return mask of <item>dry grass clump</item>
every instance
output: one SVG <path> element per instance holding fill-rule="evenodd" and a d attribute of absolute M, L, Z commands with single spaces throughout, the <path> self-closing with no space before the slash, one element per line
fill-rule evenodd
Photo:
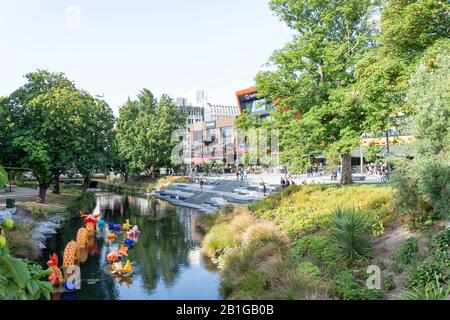
<path fill-rule="evenodd" d="M 33 260 L 37 259 L 39 255 L 39 251 L 33 243 L 31 233 L 33 228 L 33 224 L 21 223 L 16 223 L 14 229 L 5 232 L 9 247 L 10 253 L 13 256 Z"/>
<path fill-rule="evenodd" d="M 301 273 L 296 271 L 296 266 L 289 253 L 289 243 L 287 237 L 274 225 L 269 222 L 258 219 L 250 215 L 248 211 L 235 206 L 229 206 L 222 213 L 221 223 L 213 227 L 206 236 L 203 243 L 203 253 L 211 257 L 216 258 L 222 271 L 222 292 L 227 299 L 305 299 L 313 290 L 317 291 L 318 282 L 308 278 L 308 273 Z"/>

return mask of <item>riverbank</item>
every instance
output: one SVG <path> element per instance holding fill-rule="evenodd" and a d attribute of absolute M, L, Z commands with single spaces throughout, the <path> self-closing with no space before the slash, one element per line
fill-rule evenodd
<path fill-rule="evenodd" d="M 445 296 L 445 291 L 450 284 L 450 260 L 448 249 L 450 245 L 450 230 L 445 230 L 445 224 L 438 221 L 423 230 L 410 231 L 405 217 L 398 214 L 393 203 L 393 190 L 387 186 L 366 185 L 342 187 L 320 185 L 292 187 L 248 206 L 227 206 L 217 216 L 201 218 L 200 225 L 207 233 L 203 242 L 203 253 L 212 258 L 220 266 L 222 277 L 222 293 L 226 299 L 332 299 L 355 300 L 389 299 Z M 370 266 L 380 271 L 381 278 L 375 289 L 367 287 L 367 271 Z M 440 280 L 436 283 L 435 276 Z"/>
<path fill-rule="evenodd" d="M 16 207 L 11 213 L 7 214 L 2 218 L 10 218 L 14 220 L 16 227 L 6 235 L 14 256 L 35 260 L 40 256 L 42 250 L 46 248 L 46 239 L 57 233 L 62 226 L 64 222 L 72 219 L 77 216 L 79 211 L 87 211 L 95 206 L 93 202 L 92 195 L 88 194 L 85 198 L 81 199 L 81 186 L 61 187 L 61 194 L 55 194 L 48 192 L 46 198 L 46 202 L 42 204 L 37 202 L 37 191 L 31 184 L 27 187 L 12 187 L 13 192 L 7 194 L 4 199 L 0 199 L 0 205 L 5 206 L 6 198 L 14 198 Z"/>

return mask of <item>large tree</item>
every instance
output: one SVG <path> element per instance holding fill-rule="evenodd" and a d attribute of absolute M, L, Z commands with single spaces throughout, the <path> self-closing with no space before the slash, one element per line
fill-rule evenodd
<path fill-rule="evenodd" d="M 46 191 L 53 179 L 56 171 L 61 167 L 66 155 L 64 144 L 70 142 L 66 130 L 69 126 L 65 121 L 68 115 L 65 95 L 75 90 L 75 85 L 61 73 L 51 73 L 47 71 L 39 71 L 25 75 L 27 83 L 9 96 L 6 102 L 6 111 L 8 115 L 8 153 L 13 154 L 17 165 L 32 170 L 39 183 L 39 201 L 45 202 Z"/>
<path fill-rule="evenodd" d="M 74 166 L 84 178 L 83 187 L 83 195 L 85 195 L 93 174 L 98 173 L 108 173 L 112 168 L 114 135 L 113 130 L 115 120 L 112 110 L 105 101 L 94 98 L 88 93 L 83 90 L 80 94 L 80 102 L 78 110 L 78 116 L 80 121 L 74 132 L 74 139 L 72 143 L 73 149 L 73 160 Z"/>
<path fill-rule="evenodd" d="M 164 167 L 171 166 L 171 153 L 176 144 L 171 139 L 174 131 L 184 126 L 186 119 L 185 114 L 180 110 L 169 96 L 163 95 L 159 101 L 154 96 L 149 90 L 143 89 L 135 102 L 129 99 L 125 105 L 121 107 L 116 129 L 117 143 L 117 147 L 122 158 L 129 161 L 132 169 L 138 172 Z"/>
<path fill-rule="evenodd" d="M 355 68 L 364 53 L 372 47 L 375 29 L 372 23 L 374 15 L 374 1 L 364 0 L 330 1 L 326 0 L 273 0 L 269 3 L 273 11 L 290 27 L 295 31 L 294 39 L 283 48 L 275 52 L 269 60 L 270 70 L 258 74 L 256 79 L 259 95 L 276 102 L 275 120 L 274 125 L 281 130 L 281 159 L 292 167 L 305 162 L 301 159 L 306 155 L 322 154 L 330 151 L 341 155 L 343 165 L 342 184 L 352 183 L 350 151 L 358 144 L 360 136 L 364 131 L 366 114 L 353 87 L 355 80 Z"/>
<path fill-rule="evenodd" d="M 376 48 L 367 53 L 358 65 L 356 73 L 358 81 L 356 86 L 368 115 L 368 123 L 373 130 L 386 129 L 393 124 L 390 123 L 391 116 L 400 113 L 409 114 L 414 112 L 406 97 L 409 86 L 409 80 L 425 50 L 434 44 L 437 40 L 450 37 L 450 5 L 447 1 L 429 0 L 390 0 L 385 3 L 381 15 L 380 34 L 376 39 Z"/>

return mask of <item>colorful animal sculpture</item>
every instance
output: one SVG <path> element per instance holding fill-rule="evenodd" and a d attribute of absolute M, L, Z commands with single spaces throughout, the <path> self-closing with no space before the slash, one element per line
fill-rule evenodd
<path fill-rule="evenodd" d="M 66 246 L 64 251 L 63 262 L 63 269 L 64 269 L 72 265 L 77 265 L 79 262 L 81 253 L 80 248 L 77 242 L 73 241 L 70 241 Z"/>
<path fill-rule="evenodd" d="M 80 257 L 79 262 L 82 263 L 86 262 L 88 259 L 88 251 L 86 247 L 82 247 L 81 249 L 80 247 Z"/>
<path fill-rule="evenodd" d="M 136 226 L 134 226 L 131 230 L 127 232 L 127 239 L 132 240 L 135 242 L 136 242 L 138 237 L 140 233 L 139 228 Z"/>
<path fill-rule="evenodd" d="M 87 248 L 88 248 L 88 252 L 90 255 L 94 255 L 94 254 L 98 253 L 98 246 L 97 242 L 96 237 L 90 237 L 88 241 Z"/>
<path fill-rule="evenodd" d="M 107 240 L 111 242 L 115 240 L 115 234 L 113 233 L 108 233 L 107 236 Z"/>
<path fill-rule="evenodd" d="M 130 248 L 134 246 L 136 242 L 133 240 L 129 239 L 125 239 L 123 242 L 127 247 L 131 247 Z"/>
<path fill-rule="evenodd" d="M 97 225 L 97 229 L 101 231 L 104 230 L 105 226 L 105 220 L 101 219 L 99 221 L 98 219 Z"/>
<path fill-rule="evenodd" d="M 85 248 L 87 244 L 88 240 L 88 230 L 85 228 L 80 228 L 77 233 L 76 241 L 78 244 L 80 248 Z"/>
<path fill-rule="evenodd" d="M 93 236 L 97 227 L 97 222 L 100 217 L 101 217 L 101 213 L 89 215 L 87 215 L 80 211 L 80 215 L 83 219 L 85 229 L 86 228 L 88 232 L 88 236 Z"/>
<path fill-rule="evenodd" d="M 122 264 L 122 262 L 117 262 L 112 264 L 112 269 L 111 274 L 114 275 L 118 274 L 121 275 L 129 274 L 133 272 L 133 270 L 131 262 L 128 259 L 124 267 Z"/>
<path fill-rule="evenodd" d="M 110 223 L 109 225 L 109 229 L 111 230 L 118 231 L 122 230 L 122 225 L 120 224 L 116 224 Z"/>
<path fill-rule="evenodd" d="M 129 219 L 127 219 L 125 224 L 123 224 L 122 229 L 124 231 L 129 231 L 133 226 L 129 223 Z"/>
<path fill-rule="evenodd" d="M 107 257 L 108 262 L 113 263 L 114 263 L 122 259 L 123 256 L 128 256 L 127 250 L 128 252 L 128 247 L 121 245 L 120 249 L 118 250 L 111 250 Z"/>
<path fill-rule="evenodd" d="M 54 271 L 49 275 L 49 279 L 53 285 L 58 285 L 56 284 L 62 285 L 64 280 L 62 272 L 58 265 L 59 265 L 59 261 L 58 257 L 55 253 L 50 256 L 50 260 L 47 262 L 47 266 Z"/>

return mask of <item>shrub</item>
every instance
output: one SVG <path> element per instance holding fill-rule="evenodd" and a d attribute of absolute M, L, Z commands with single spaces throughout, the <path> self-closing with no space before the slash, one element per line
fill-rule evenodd
<path fill-rule="evenodd" d="M 365 233 L 365 228 L 366 222 L 362 215 L 359 214 L 353 210 L 345 210 L 337 209 L 331 219 L 331 225 L 329 233 L 329 237 L 332 243 L 338 260 L 347 264 L 348 265 L 353 263 L 360 259 L 366 258 L 370 252 L 370 242 Z"/>
<path fill-rule="evenodd" d="M 430 257 L 413 268 L 413 269 L 407 280 L 407 286 L 410 288 L 418 288 L 420 289 L 429 288 L 436 285 L 438 283 L 447 287 L 450 283 L 450 251 L 442 251 L 438 250 Z"/>
<path fill-rule="evenodd" d="M 448 299 L 450 296 L 450 285 L 446 287 L 437 282 L 433 285 L 429 286 L 425 288 L 415 288 L 403 291 L 403 292 L 397 296 L 401 300 L 434 300 L 439 301 Z"/>
<path fill-rule="evenodd" d="M 337 267 L 335 256 L 332 247 L 328 238 L 324 236 L 311 235 L 303 237 L 297 241 L 291 249 L 291 255 L 298 261 L 302 260 L 303 257 L 307 257 L 311 258 L 327 267 Z"/>
<path fill-rule="evenodd" d="M 203 241 L 202 251 L 206 256 L 214 258 L 221 254 L 227 249 L 233 248 L 235 244 L 236 240 L 235 236 L 231 231 L 228 224 L 223 223 L 218 225 L 213 226 L 205 237 Z"/>
<path fill-rule="evenodd" d="M 396 286 L 394 279 L 394 276 L 391 274 L 384 278 L 383 283 L 383 287 L 384 291 L 388 292 L 393 290 L 397 287 Z"/>
<path fill-rule="evenodd" d="M 197 227 L 201 233 L 206 234 L 212 227 L 212 226 L 216 224 L 218 217 L 218 215 L 216 214 L 204 214 L 199 217 L 199 218 L 196 225 Z"/>
<path fill-rule="evenodd" d="M 340 188 L 333 186 L 321 186 L 295 186 L 289 190 L 287 189 L 279 194 L 271 196 L 260 202 L 249 206 L 250 210 L 258 217 L 269 220 L 282 229 L 287 235 L 295 240 L 305 235 L 319 231 L 326 231 L 330 225 L 330 219 L 334 211 L 339 208 L 354 208 L 370 217 L 375 216 L 379 216 L 381 221 L 384 223 L 392 217 L 393 209 L 391 203 L 392 193 L 392 189 L 385 186 L 381 187 L 368 185 L 349 186 Z"/>
<path fill-rule="evenodd" d="M 393 262 L 392 266 L 394 271 L 398 273 L 402 272 L 404 266 L 408 266 L 412 264 L 417 262 L 419 257 L 418 254 L 419 247 L 418 246 L 418 242 L 417 238 L 413 237 L 407 240 L 392 256 L 392 262 Z"/>
<path fill-rule="evenodd" d="M 309 279 L 318 281 L 321 277 L 321 272 L 318 266 L 310 262 L 303 262 L 301 263 L 300 263 L 297 269 L 297 270 L 301 277 L 305 278 L 309 278 Z"/>
<path fill-rule="evenodd" d="M 94 193 L 87 193 L 84 197 L 82 196 L 73 201 L 67 206 L 66 213 L 68 220 L 74 219 L 79 217 L 79 212 L 81 211 L 85 213 L 88 213 L 93 211 L 96 206 L 96 197 Z"/>
<path fill-rule="evenodd" d="M 24 206 L 25 209 L 33 218 L 34 219 L 39 221 L 47 219 L 48 215 L 48 212 L 44 209 L 39 206 L 39 204 L 31 203 L 26 203 Z"/>
<path fill-rule="evenodd" d="M 449 250 L 450 246 L 450 229 L 447 229 L 433 236 L 432 241 L 432 245 L 435 250 L 439 250 L 444 251 Z"/>
<path fill-rule="evenodd" d="M 359 272 L 356 270 L 344 270 L 336 275 L 333 279 L 331 289 L 331 293 L 338 298 L 344 300 L 376 300 L 381 298 L 383 294 L 383 290 L 371 289 L 367 289 L 362 282 L 356 276 Z"/>
<path fill-rule="evenodd" d="M 39 251 L 34 244 L 32 238 L 31 233 L 34 226 L 31 224 L 21 223 L 17 223 L 13 229 L 5 232 L 6 238 L 8 241 L 10 254 L 16 257 L 26 258 L 31 259 L 35 259 L 39 256 Z"/>

